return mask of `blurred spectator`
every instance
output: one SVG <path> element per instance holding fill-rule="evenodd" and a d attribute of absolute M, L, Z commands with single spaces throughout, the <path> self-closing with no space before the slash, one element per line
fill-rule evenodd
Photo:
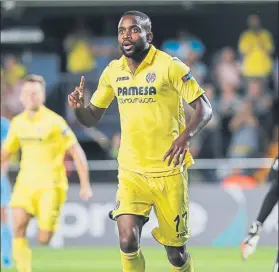
<path fill-rule="evenodd" d="M 228 151 L 228 157 L 233 158 L 242 158 L 251 157 L 257 154 L 259 150 L 259 137 L 260 133 L 259 126 L 258 122 L 253 112 L 251 103 L 248 101 L 242 101 L 241 105 L 229 124 L 230 129 L 232 133 L 232 137 Z"/>
<path fill-rule="evenodd" d="M 163 51 L 174 57 L 182 58 L 183 56 L 183 52 L 182 48 L 181 43 L 176 40 L 166 40 L 162 43 L 161 50 Z"/>
<path fill-rule="evenodd" d="M 181 29 L 177 31 L 177 35 L 176 35 L 179 42 L 186 42 L 190 40 L 197 39 L 197 37 L 188 31 L 184 29 Z"/>
<path fill-rule="evenodd" d="M 249 80 L 248 85 L 247 95 L 247 99 L 249 99 L 253 106 L 253 108 L 256 114 L 260 116 L 266 113 L 270 110 L 272 103 L 272 98 L 268 91 L 265 88 L 265 86 L 263 80 L 259 79 L 251 79 L 253 80 Z"/>
<path fill-rule="evenodd" d="M 221 86 L 220 84 L 221 90 L 219 102 L 219 106 L 218 104 L 219 110 L 219 114 L 222 116 L 232 116 L 239 108 L 241 100 L 241 98 L 238 94 L 236 89 L 234 85 L 223 83 Z"/>
<path fill-rule="evenodd" d="M 237 62 L 234 50 L 231 48 L 227 47 L 222 50 L 215 69 L 215 76 L 217 81 L 219 85 L 229 84 L 233 86 L 238 89 L 240 87 L 241 79 L 241 71 L 239 63 Z"/>
<path fill-rule="evenodd" d="M 96 60 L 92 50 L 92 44 L 91 46 L 93 36 L 91 32 L 87 28 L 82 20 L 78 21 L 76 30 L 69 34 L 66 38 L 64 44 L 64 48 L 66 52 L 67 56 L 67 68 L 68 72 L 73 73 L 81 73 L 88 72 L 92 71 L 96 64 Z"/>
<path fill-rule="evenodd" d="M 264 81 L 260 79 L 252 79 L 248 81 L 248 88 L 246 98 L 251 103 L 252 107 L 253 110 L 261 124 L 269 133 L 272 126 L 272 114 L 271 110 L 272 104 L 272 98 L 265 86 Z"/>
<path fill-rule="evenodd" d="M 272 118 L 272 122 L 273 126 L 278 125 L 279 125 L 279 120 L 278 116 L 279 108 L 279 104 L 278 97 L 274 99 L 273 100 L 272 108 L 271 110 Z"/>
<path fill-rule="evenodd" d="M 278 156 L 278 143 L 279 131 L 278 126 L 275 126 L 273 130 L 273 136 L 271 141 L 268 146 L 267 151 L 264 157 L 269 158 L 276 158 L 274 157 Z M 254 173 L 254 175 L 255 179 L 260 182 L 264 182 L 268 176 L 269 170 L 269 168 L 263 168 L 258 170 Z"/>
<path fill-rule="evenodd" d="M 205 64 L 201 60 L 205 51 L 205 47 L 199 40 L 195 39 L 188 40 L 184 39 L 180 40 L 166 40 L 162 45 L 161 49 L 167 53 L 174 57 L 178 57 L 182 61 L 189 66 L 193 75 L 197 81 L 201 84 L 205 81 L 207 74 L 207 68 Z"/>
<path fill-rule="evenodd" d="M 182 61 L 184 61 L 190 68 L 193 75 L 197 81 L 201 84 L 205 81 L 207 74 L 207 67 L 201 60 L 205 51 L 205 48 L 201 42 L 197 40 L 190 40 L 185 43 L 182 43 L 182 48 L 184 55 L 183 53 Z"/>
<path fill-rule="evenodd" d="M 208 98 L 209 99 L 213 109 L 213 117 L 204 129 L 197 135 L 193 139 L 191 142 L 190 149 L 192 155 L 197 158 L 214 158 L 218 157 L 219 153 L 219 148 L 221 136 L 218 128 L 219 122 L 219 118 L 217 110 L 217 100 L 215 96 L 215 90 L 213 86 L 209 84 L 202 85 Z M 213 182 L 218 180 L 216 176 L 216 169 L 203 169 L 205 170 L 199 171 L 200 177 L 203 180 L 207 182 Z M 190 118 L 186 116 L 191 116 L 194 110 L 188 105 L 184 105 L 185 112 L 186 118 L 186 124 L 190 122 Z"/>
<path fill-rule="evenodd" d="M 12 118 L 23 111 L 23 108 L 19 98 L 20 97 L 21 87 L 21 80 L 18 81 L 11 87 L 7 85 L 2 75 L 1 80 L 1 116 L 3 116 L 10 120 Z"/>
<path fill-rule="evenodd" d="M 221 152 L 219 152 L 222 141 L 221 139 L 222 137 L 220 129 L 220 117 L 218 111 L 218 99 L 216 96 L 216 92 L 214 86 L 210 84 L 204 84 L 203 87 L 204 91 L 210 102 L 213 110 L 213 116 L 212 118 L 207 125 L 202 133 L 203 139 L 203 149 L 200 154 L 201 157 L 206 158 L 215 158 L 219 156 Z"/>
<path fill-rule="evenodd" d="M 278 75 L 279 71 L 278 70 L 278 59 L 277 57 L 275 63 L 274 67 L 274 71 L 273 76 L 274 81 L 275 95 L 277 99 L 278 97 L 278 79 L 279 81 Z"/>
<path fill-rule="evenodd" d="M 96 58 L 96 67 L 95 73 L 96 71 L 96 77 L 99 77 L 105 68 L 109 63 L 112 60 L 120 57 L 120 53 L 118 49 L 118 43 L 116 38 L 114 37 L 105 36 L 103 37 L 97 37 L 93 39 L 93 52 Z"/>
<path fill-rule="evenodd" d="M 119 133 L 117 133 L 113 135 L 111 145 L 111 149 L 110 153 L 112 158 L 116 159 L 118 155 L 121 139 L 121 134 Z"/>
<path fill-rule="evenodd" d="M 25 76 L 27 72 L 25 67 L 20 63 L 18 61 L 15 56 L 11 55 L 8 55 L 4 57 L 4 66 L 2 71 L 1 72 L 2 76 L 2 80 L 6 83 L 5 84 L 8 88 L 12 88 L 18 84 L 21 79 Z"/>
<path fill-rule="evenodd" d="M 237 91 L 233 85 L 228 84 L 224 84 L 222 85 L 221 85 L 219 101 L 218 106 L 218 113 L 220 117 L 220 129 L 222 134 L 222 138 L 220 142 L 220 151 L 223 156 L 226 156 L 227 152 L 227 150 L 231 137 L 231 132 L 229 128 L 229 124 L 231 120 L 231 119 L 237 110 L 239 109 L 241 101 L 241 97 L 237 94 Z"/>
<path fill-rule="evenodd" d="M 270 75 L 273 67 L 271 55 L 274 48 L 273 41 L 272 37 L 270 33 L 267 29 L 262 28 L 260 19 L 258 15 L 250 15 L 247 20 L 248 26 L 247 30 L 241 34 L 239 41 L 239 50 L 243 57 L 243 67 L 242 65 L 243 73 L 244 77 L 258 77 L 265 78 Z"/>
<path fill-rule="evenodd" d="M 21 90 L 21 82 L 17 82 L 19 83 L 13 88 L 5 88 L 5 87 L 1 90 L 1 94 L 3 95 L 1 98 L 1 107 L 4 107 L 0 109 L 3 113 L 3 117 L 4 116 L 9 119 L 13 118 L 16 115 L 22 112 L 23 112 L 23 107 L 19 99 Z"/>
<path fill-rule="evenodd" d="M 202 85 L 203 90 L 204 90 L 206 95 L 210 102 L 213 109 L 213 112 L 216 112 L 218 108 L 218 100 L 216 96 L 216 92 L 215 88 L 212 84 L 208 83 L 206 83 Z"/>
<path fill-rule="evenodd" d="M 202 158 L 214 158 L 218 157 L 219 154 L 218 149 L 218 145 L 220 145 L 220 141 L 221 137 L 220 133 L 219 128 L 218 129 L 220 119 L 217 108 L 218 106 L 218 101 L 216 97 L 215 96 L 215 90 L 213 86 L 214 85 L 207 84 L 203 86 L 206 95 L 210 101 L 211 105 L 213 109 L 213 116 L 212 118 L 207 125 L 202 131 L 200 134 L 202 138 L 202 148 L 200 151 L 199 156 Z"/>
<path fill-rule="evenodd" d="M 8 92 L 7 87 L 4 83 L 2 75 L 1 77 L 1 116 L 6 117 L 4 118 L 10 119 L 7 113 L 7 110 L 5 108 L 5 97 L 7 94 Z"/>
<path fill-rule="evenodd" d="M 209 123 L 208 123 L 206 127 L 211 128 L 215 128 L 218 124 L 219 119 L 218 106 L 218 99 L 216 96 L 216 92 L 214 86 L 210 84 L 205 84 L 202 86 L 204 90 L 206 95 L 210 102 L 213 110 L 213 116 Z"/>

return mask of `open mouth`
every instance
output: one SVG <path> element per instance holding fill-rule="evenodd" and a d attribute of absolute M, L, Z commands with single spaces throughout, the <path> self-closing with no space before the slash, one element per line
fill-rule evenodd
<path fill-rule="evenodd" d="M 133 48 L 133 44 L 129 42 L 123 42 L 123 44 L 122 44 L 125 51 L 129 51 Z"/>

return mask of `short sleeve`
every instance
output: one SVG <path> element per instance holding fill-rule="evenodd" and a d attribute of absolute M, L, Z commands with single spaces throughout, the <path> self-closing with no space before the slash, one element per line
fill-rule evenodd
<path fill-rule="evenodd" d="M 195 79 L 192 75 L 190 68 L 177 58 L 173 58 L 170 65 L 169 66 L 168 74 L 171 87 L 175 89 L 184 100 L 189 104 L 195 100 L 203 94 L 204 94 L 204 91 L 199 85 Z"/>
<path fill-rule="evenodd" d="M 16 153 L 20 148 L 20 141 L 18 136 L 16 132 L 16 126 L 14 121 L 11 121 L 10 126 L 8 131 L 7 136 L 3 143 L 2 149 L 8 153 Z"/>
<path fill-rule="evenodd" d="M 70 148 L 70 147 L 74 145 L 78 142 L 76 137 L 72 130 L 68 125 L 65 120 L 61 117 L 58 122 L 58 133 L 61 138 L 62 136 L 62 143 L 65 149 L 66 150 Z"/>
<path fill-rule="evenodd" d="M 108 108 L 111 103 L 113 100 L 115 95 L 114 94 L 112 86 L 110 85 L 109 70 L 110 69 L 108 65 L 103 72 L 99 80 L 98 88 L 97 89 L 94 93 L 90 101 L 93 105 L 99 108 Z"/>

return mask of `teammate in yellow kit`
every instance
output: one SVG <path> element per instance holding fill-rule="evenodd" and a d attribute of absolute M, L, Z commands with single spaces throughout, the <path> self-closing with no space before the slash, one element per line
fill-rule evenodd
<path fill-rule="evenodd" d="M 151 22 L 149 16 L 137 11 L 124 13 L 118 25 L 118 36 L 119 46 L 124 55 L 118 60 L 112 61 L 106 68 L 100 78 L 98 87 L 88 105 L 84 106 L 84 77 L 81 78 L 81 83 L 68 97 L 69 104 L 75 111 L 77 117 L 82 124 L 88 127 L 93 126 L 99 121 L 106 109 L 116 96 L 120 113 L 122 134 L 118 159 L 119 163 L 119 185 L 117 195 L 117 204 L 115 210 L 110 213 L 110 217 L 117 221 L 120 239 L 120 249 L 123 272 L 145 272 L 145 263 L 143 255 L 140 249 L 140 238 L 143 225 L 147 220 L 152 207 L 157 215 L 158 227 L 153 230 L 153 235 L 158 242 L 165 246 L 171 266 L 171 271 L 181 271 L 194 272 L 192 259 L 185 246 L 186 242 L 190 235 L 188 227 L 188 214 L 187 168 L 194 162 L 188 149 L 191 138 L 204 127 L 211 118 L 212 114 L 211 106 L 202 89 L 193 77 L 189 68 L 179 60 L 170 56 L 151 45 L 153 36 L 151 29 Z M 195 109 L 186 127 L 182 98 Z"/>
<path fill-rule="evenodd" d="M 85 154 L 78 142 L 75 136 L 63 118 L 45 107 L 43 104 L 45 100 L 45 81 L 41 76 L 35 75 L 29 75 L 24 79 L 20 99 L 25 109 L 23 113 L 13 118 L 7 137 L 2 147 L 1 154 L 1 166 L 8 161 L 11 154 L 21 149 L 21 158 L 20 169 L 13 192 L 10 206 L 12 207 L 14 235 L 13 246 L 13 254 L 18 272 L 28 272 L 32 271 L 31 264 L 31 254 L 26 237 L 26 229 L 30 220 L 33 216 L 37 217 L 39 230 L 38 239 L 40 243 L 45 244 L 49 243 L 57 227 L 60 212 L 67 196 L 68 183 L 65 169 L 63 164 L 65 153 L 69 152 L 73 158 L 77 169 L 81 184 L 80 197 L 84 200 L 88 200 L 92 195 L 89 179 L 88 167 Z"/>

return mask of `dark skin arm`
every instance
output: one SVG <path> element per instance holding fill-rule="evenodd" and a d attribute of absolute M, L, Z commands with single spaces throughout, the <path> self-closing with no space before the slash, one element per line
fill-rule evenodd
<path fill-rule="evenodd" d="M 79 87 L 76 87 L 74 91 L 69 95 L 68 96 L 68 103 L 70 107 L 74 109 L 75 114 L 79 122 L 83 125 L 89 128 L 90 127 L 96 126 L 96 125 L 102 117 L 106 109 L 100 108 L 97 107 L 90 103 L 86 106 L 84 104 L 84 89 L 85 77 L 83 76 L 82 75 Z"/>
<path fill-rule="evenodd" d="M 74 110 L 75 114 L 77 118 L 80 123 L 88 128 L 96 126 L 99 121 L 102 117 L 105 111 L 105 109 L 99 108 L 90 103 L 85 107 L 83 108 L 78 108 Z"/>
<path fill-rule="evenodd" d="M 191 138 L 193 138 L 196 134 L 202 130 L 212 117 L 212 108 L 209 101 L 205 95 L 202 95 L 198 98 L 189 104 L 194 110 L 194 112 L 189 123 L 188 122 L 187 127 L 176 140 L 175 140 L 170 148 L 163 157 L 164 162 L 169 156 L 168 166 L 174 161 L 174 166 L 176 166 L 183 163 L 186 155 L 187 150 L 189 146 Z"/>

